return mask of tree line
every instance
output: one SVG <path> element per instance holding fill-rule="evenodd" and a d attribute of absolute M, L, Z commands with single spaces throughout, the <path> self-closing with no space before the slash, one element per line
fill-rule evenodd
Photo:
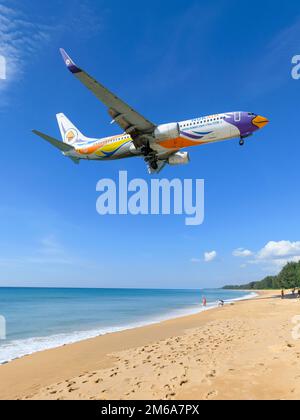
<path fill-rule="evenodd" d="M 228 289 L 230 290 L 234 289 L 249 290 L 261 290 L 283 289 L 287 289 L 300 288 L 300 260 L 298 263 L 292 262 L 288 263 L 281 271 L 277 276 L 268 276 L 262 280 L 256 282 L 252 282 L 248 284 L 236 286 L 225 286 L 224 289 Z"/>

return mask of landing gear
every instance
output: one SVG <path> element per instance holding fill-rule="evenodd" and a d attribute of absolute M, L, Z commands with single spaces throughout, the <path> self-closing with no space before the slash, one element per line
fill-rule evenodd
<path fill-rule="evenodd" d="M 242 137 L 239 142 L 240 147 L 241 146 L 244 146 L 245 142 L 245 141 Z"/>
<path fill-rule="evenodd" d="M 146 144 L 148 145 L 143 146 L 141 150 L 141 151 L 144 156 L 149 156 L 152 152 L 153 154 L 153 150 L 150 147 L 149 143 Z"/>
<path fill-rule="evenodd" d="M 152 154 L 145 157 L 145 161 L 155 172 L 158 168 L 158 160 L 156 154 L 152 153 L 150 153 Z"/>
<path fill-rule="evenodd" d="M 150 165 L 153 170 L 156 171 L 158 170 L 158 164 L 156 160 L 151 162 L 150 161 Z"/>
<path fill-rule="evenodd" d="M 142 154 L 145 156 L 145 162 L 150 166 L 152 170 L 157 171 L 159 167 L 158 163 L 157 154 L 152 148 L 151 150 L 149 143 L 141 149 Z"/>

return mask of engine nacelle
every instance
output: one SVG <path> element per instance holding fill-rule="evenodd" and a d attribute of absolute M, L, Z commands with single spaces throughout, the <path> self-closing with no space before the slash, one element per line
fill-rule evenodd
<path fill-rule="evenodd" d="M 180 137 L 180 131 L 179 124 L 177 123 L 171 123 L 167 124 L 163 124 L 158 126 L 154 132 L 155 139 L 160 141 L 176 139 Z"/>
<path fill-rule="evenodd" d="M 169 165 L 175 166 L 176 165 L 184 165 L 189 163 L 190 161 L 190 157 L 188 152 L 178 152 L 169 157 L 168 161 Z"/>

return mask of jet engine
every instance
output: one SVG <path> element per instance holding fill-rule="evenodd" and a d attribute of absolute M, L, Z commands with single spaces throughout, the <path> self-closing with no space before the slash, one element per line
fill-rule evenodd
<path fill-rule="evenodd" d="M 154 134 L 156 140 L 160 141 L 176 139 L 180 137 L 180 131 L 179 124 L 177 123 L 171 123 L 167 124 L 164 124 L 160 125 L 155 129 Z"/>
<path fill-rule="evenodd" d="M 178 152 L 169 157 L 168 162 L 168 164 L 172 166 L 179 165 L 184 165 L 189 163 L 190 161 L 190 157 L 188 152 Z"/>

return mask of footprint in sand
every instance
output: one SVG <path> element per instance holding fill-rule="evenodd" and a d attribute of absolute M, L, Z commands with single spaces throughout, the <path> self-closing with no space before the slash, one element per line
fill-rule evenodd
<path fill-rule="evenodd" d="M 208 378 L 215 378 L 216 374 L 216 371 L 213 371 L 211 372 L 205 376 Z"/>
<path fill-rule="evenodd" d="M 182 386 L 187 384 L 188 382 L 188 380 L 182 380 L 180 383 L 181 388 Z"/>
<path fill-rule="evenodd" d="M 218 392 L 214 390 L 210 392 L 206 395 L 206 399 L 211 399 L 217 397 L 218 393 Z"/>

